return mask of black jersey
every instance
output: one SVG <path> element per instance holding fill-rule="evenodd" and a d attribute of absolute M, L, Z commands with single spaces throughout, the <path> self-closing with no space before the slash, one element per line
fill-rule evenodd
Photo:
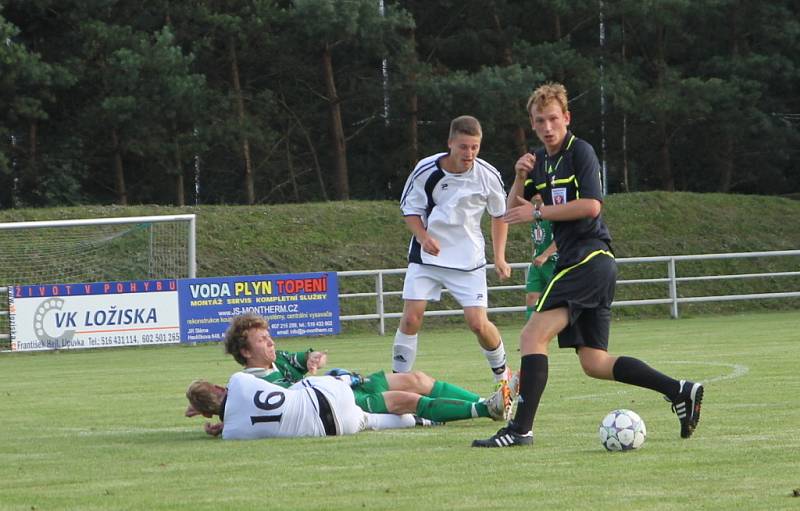
<path fill-rule="evenodd" d="M 544 148 L 535 151 L 536 163 L 526 180 L 524 197 L 529 200 L 536 194 L 540 194 L 545 205 L 559 205 L 581 198 L 603 200 L 599 162 L 592 146 L 567 131 L 561 150 L 553 156 L 549 156 Z M 596 250 L 609 250 L 611 238 L 608 228 L 602 219 L 602 214 L 594 218 L 586 218 L 570 221 L 553 221 L 553 234 L 559 255 L 558 268 L 567 267 L 578 263 L 587 255 Z"/>

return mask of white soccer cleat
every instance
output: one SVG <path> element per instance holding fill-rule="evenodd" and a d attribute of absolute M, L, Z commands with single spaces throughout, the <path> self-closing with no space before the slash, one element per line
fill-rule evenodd
<path fill-rule="evenodd" d="M 513 373 L 513 374 L 508 382 L 508 386 L 510 395 L 510 401 L 511 403 L 508 409 L 506 420 L 510 420 L 513 416 L 514 410 L 516 404 L 516 400 L 519 393 L 520 372 L 518 371 Z"/>
<path fill-rule="evenodd" d="M 512 376 L 507 380 L 509 388 L 511 393 L 511 397 L 512 401 L 515 399 L 519 392 L 520 372 L 518 371 L 516 372 L 512 372 Z"/>
<path fill-rule="evenodd" d="M 508 382 L 512 378 L 514 373 L 507 364 L 505 369 L 502 373 L 494 375 L 496 383 L 499 385 L 500 382 L 504 381 Z"/>
<path fill-rule="evenodd" d="M 511 398 L 511 392 L 507 382 L 504 380 L 499 382 L 497 390 L 484 401 L 486 405 L 491 418 L 496 421 L 508 420 L 511 412 L 512 399 Z"/>

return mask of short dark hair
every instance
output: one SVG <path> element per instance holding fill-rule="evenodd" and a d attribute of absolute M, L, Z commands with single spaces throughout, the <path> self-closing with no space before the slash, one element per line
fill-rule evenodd
<path fill-rule="evenodd" d="M 450 141 L 458 134 L 463 134 L 473 136 L 482 137 L 482 129 L 479 121 L 474 116 L 464 115 L 456 118 L 451 121 L 449 139 Z"/>

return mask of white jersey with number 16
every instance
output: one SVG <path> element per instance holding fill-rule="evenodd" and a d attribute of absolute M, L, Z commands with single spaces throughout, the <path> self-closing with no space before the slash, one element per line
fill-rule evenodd
<path fill-rule="evenodd" d="M 304 378 L 287 389 L 268 382 L 248 373 L 240 372 L 233 375 L 229 381 L 223 421 L 224 425 L 222 435 L 223 439 L 250 439 L 274 437 L 303 437 L 326 436 L 324 425 L 320 416 L 316 390 L 322 393 L 330 407 L 337 435 L 353 434 L 365 429 L 368 415 L 356 405 L 352 390 L 348 384 L 331 376 L 316 376 Z"/>
<path fill-rule="evenodd" d="M 246 373 L 238 372 L 231 377 L 228 384 L 228 392 L 225 405 L 222 438 L 227 439 L 251 439 L 273 437 L 294 437 L 325 436 L 325 429 L 319 416 L 316 396 L 312 389 L 301 386 L 287 389 L 273 384 Z"/>

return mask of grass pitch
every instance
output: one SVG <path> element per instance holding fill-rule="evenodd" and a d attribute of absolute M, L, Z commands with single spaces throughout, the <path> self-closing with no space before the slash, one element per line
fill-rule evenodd
<path fill-rule="evenodd" d="M 800 485 L 800 380 L 797 376 L 799 312 L 786 312 L 673 320 L 618 321 L 612 328 L 612 353 L 636 356 L 674 377 L 705 381 L 706 391 L 700 426 L 691 440 L 680 440 L 678 420 L 661 397 L 653 392 L 583 376 L 572 350 L 554 350 L 551 354 L 550 379 L 538 413 L 534 447 L 490 450 L 469 448 L 472 439 L 490 435 L 501 425 L 482 418 L 434 428 L 364 433 L 349 437 L 228 442 L 209 438 L 201 431 L 202 420 L 183 418 L 185 385 L 198 376 L 222 383 L 237 367 L 219 345 L 171 346 L 46 353 L 0 354 L 2 437 L 0 444 L 0 509 L 26 511 L 56 509 L 106 510 L 111 509 L 184 510 L 263 509 L 476 509 L 799 509 L 800 499 L 791 496 Z M 484 394 L 492 391 L 491 377 L 474 339 L 466 328 L 423 329 L 416 368 Z M 278 341 L 282 350 L 329 349 L 329 366 L 349 367 L 365 373 L 389 367 L 391 337 L 355 333 L 341 337 Z M 635 410 L 646 422 L 649 437 L 640 451 L 607 454 L 597 439 L 597 424 L 608 411 L 621 406 Z M 513 365 L 519 365 L 514 349 L 520 325 L 502 327 Z"/>

